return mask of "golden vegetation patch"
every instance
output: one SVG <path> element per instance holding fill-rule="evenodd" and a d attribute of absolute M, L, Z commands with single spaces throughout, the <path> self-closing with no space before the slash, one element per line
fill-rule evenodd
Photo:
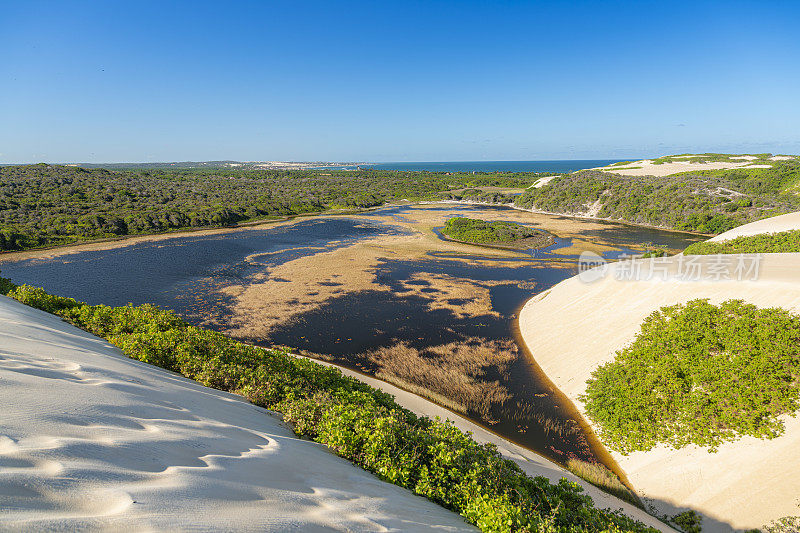
<path fill-rule="evenodd" d="M 419 349 L 406 342 L 368 352 L 361 355 L 377 367 L 376 376 L 387 381 L 432 399 L 443 397 L 448 400 L 443 405 L 463 413 L 476 413 L 487 423 L 497 423 L 493 418 L 493 409 L 502 406 L 511 396 L 508 390 L 497 380 L 487 380 L 487 373 L 492 372 L 499 376 L 508 377 L 509 366 L 518 357 L 518 348 L 512 340 L 489 341 L 479 337 L 471 337 L 460 341 Z"/>
<path fill-rule="evenodd" d="M 510 282 L 493 280 L 489 281 L 473 282 L 443 274 L 415 273 L 407 280 L 399 281 L 405 291 L 397 293 L 404 296 L 414 295 L 428 300 L 428 310 L 446 309 L 450 311 L 459 319 L 487 315 L 500 318 L 499 314 L 492 306 L 490 292 L 490 287 L 506 284 Z"/>

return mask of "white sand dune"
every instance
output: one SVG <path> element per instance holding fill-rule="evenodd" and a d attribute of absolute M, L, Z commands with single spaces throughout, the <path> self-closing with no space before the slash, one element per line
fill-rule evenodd
<path fill-rule="evenodd" d="M 742 236 L 750 236 L 760 234 L 781 232 L 800 229 L 800 212 L 795 212 L 782 215 L 761 220 L 741 226 L 728 231 L 709 239 L 711 241 L 717 242 L 729 240 Z"/>
<path fill-rule="evenodd" d="M 800 313 L 800 254 L 764 254 L 757 280 L 749 280 L 752 274 L 743 276 L 744 280 L 714 280 L 687 281 L 678 276 L 679 265 L 688 258 L 680 257 L 611 264 L 605 277 L 588 284 L 575 276 L 530 299 L 519 315 L 523 337 L 536 361 L 555 384 L 584 412 L 584 407 L 578 398 L 585 390 L 586 381 L 597 367 L 614 359 L 615 353 L 634 339 L 644 318 L 660 307 L 707 297 L 715 303 L 736 297 L 763 307 L 778 306 Z M 759 527 L 779 517 L 798 514 L 797 504 L 800 493 L 800 418 L 785 417 L 786 434 L 773 440 L 760 440 L 748 437 L 722 446 L 713 454 L 694 446 L 675 451 L 662 446 L 648 452 L 639 452 L 626 456 L 612 453 L 640 495 L 651 500 L 660 511 L 669 514 L 691 507 L 705 514 L 704 531 L 728 531 L 734 528 Z M 758 222 L 730 232 L 745 233 L 754 227 L 762 231 L 779 231 L 785 220 L 796 220 L 797 214 L 792 218 L 777 217 L 772 223 Z M 694 258 L 706 274 L 719 270 L 720 260 L 713 255 Z M 642 269 L 638 282 L 618 278 L 629 277 L 632 264 Z M 733 255 L 725 261 L 739 261 Z"/>
<path fill-rule="evenodd" d="M 540 178 L 529 187 L 530 188 L 540 188 L 547 184 L 554 179 L 558 175 L 554 175 L 552 176 L 547 176 Z"/>
<path fill-rule="evenodd" d="M 207 388 L 179 376 L 130 359 L 109 344 L 53 317 L 0 295 L 0 530 L 48 530 L 103 529 L 122 530 L 351 531 L 473 531 L 459 516 L 405 490 L 382 481 L 329 452 L 321 444 L 299 439 L 273 414 L 235 396 Z"/>
<path fill-rule="evenodd" d="M 653 164 L 653 160 L 642 160 L 618 167 L 609 166 L 592 168 L 592 170 L 598 170 L 628 176 L 666 176 L 683 172 L 693 171 L 729 169 L 746 167 L 747 168 L 770 168 L 772 165 L 758 164 L 752 164 L 748 158 L 747 160 L 740 162 L 718 162 L 694 163 L 687 161 L 676 161 L 659 164 Z M 748 156 L 741 156 L 736 159 L 744 159 Z"/>

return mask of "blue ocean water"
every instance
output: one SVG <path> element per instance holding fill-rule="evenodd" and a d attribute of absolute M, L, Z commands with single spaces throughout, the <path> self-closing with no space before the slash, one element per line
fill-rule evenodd
<path fill-rule="evenodd" d="M 418 171 L 447 172 L 494 172 L 498 171 L 507 172 L 555 172 L 560 173 L 608 165 L 622 160 L 554 160 L 532 161 L 466 161 L 444 162 L 397 162 L 375 163 L 360 166 L 363 168 L 373 168 L 383 170 Z"/>

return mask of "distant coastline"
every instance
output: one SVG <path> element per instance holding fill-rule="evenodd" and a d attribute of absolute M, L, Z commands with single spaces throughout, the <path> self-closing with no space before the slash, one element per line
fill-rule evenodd
<path fill-rule="evenodd" d="M 503 172 L 543 172 L 566 173 L 584 169 L 603 167 L 624 161 L 619 159 L 581 160 L 573 160 L 475 161 L 385 162 L 334 162 L 318 161 L 308 162 L 286 161 L 237 161 L 231 160 L 134 163 L 127 162 L 105 163 L 48 163 L 53 164 L 91 169 L 102 168 L 113 170 L 156 170 L 173 169 L 177 170 L 196 169 L 287 170 L 364 170 L 368 169 L 400 171 L 429 172 L 471 172 L 480 173 Z M 33 163 L 0 163 L 0 167 L 5 166 L 14 166 Z"/>
<path fill-rule="evenodd" d="M 623 160 L 615 159 L 613 160 L 543 160 L 521 161 L 470 161 L 416 162 L 392 162 L 372 163 L 361 165 L 361 168 L 370 168 L 378 170 L 415 171 L 444 172 L 551 172 L 561 173 L 609 165 Z"/>

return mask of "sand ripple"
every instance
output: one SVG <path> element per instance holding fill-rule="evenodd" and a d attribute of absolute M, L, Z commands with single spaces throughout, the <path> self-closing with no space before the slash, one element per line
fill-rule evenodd
<path fill-rule="evenodd" d="M 422 530 L 472 530 L 458 516 L 404 490 L 386 483 L 334 456 L 319 444 L 299 439 L 272 414 L 228 394 L 207 389 L 181 377 L 125 358 L 104 342 L 49 316 L 0 296 L 0 402 L 4 407 L 0 436 L 0 529 L 92 529 L 175 530 L 191 529 L 328 531 L 333 530 L 401 531 Z"/>

